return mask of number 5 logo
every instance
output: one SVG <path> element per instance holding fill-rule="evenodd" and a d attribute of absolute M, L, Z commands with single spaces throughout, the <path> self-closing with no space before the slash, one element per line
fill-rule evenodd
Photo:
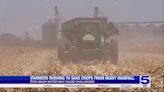
<path fill-rule="evenodd" d="M 150 82 L 150 80 L 149 76 L 141 76 L 141 83 L 144 84 L 149 84 Z"/>

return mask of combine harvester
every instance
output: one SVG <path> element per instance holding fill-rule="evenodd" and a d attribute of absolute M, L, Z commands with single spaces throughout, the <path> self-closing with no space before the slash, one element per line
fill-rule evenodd
<path fill-rule="evenodd" d="M 99 17 L 99 10 L 96 6 L 95 8 L 94 17 L 83 17 L 75 18 L 71 20 L 67 21 L 62 24 L 61 37 L 58 44 L 58 58 L 62 63 L 71 62 L 75 63 L 81 61 L 79 60 L 88 61 L 95 60 L 99 60 L 104 62 L 111 61 L 112 64 L 117 64 L 118 62 L 118 43 L 117 36 L 119 33 L 113 23 L 109 22 L 108 21 L 107 17 Z"/>

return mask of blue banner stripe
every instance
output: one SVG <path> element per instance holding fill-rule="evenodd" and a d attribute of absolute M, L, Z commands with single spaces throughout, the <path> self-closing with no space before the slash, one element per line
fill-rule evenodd
<path fill-rule="evenodd" d="M 30 76 L 0 76 L 0 81 L 1 85 L 3 83 L 30 83 Z"/>
<path fill-rule="evenodd" d="M 38 78 L 40 79 L 37 79 L 37 77 L 27 76 L 0 76 L 0 84 L 7 83 L 11 84 L 14 83 L 12 84 L 17 83 L 21 83 L 28 84 L 32 83 L 37 84 L 43 84 L 43 83 L 47 84 L 45 83 L 50 84 L 59 84 L 57 83 L 62 84 L 62 83 L 65 84 L 63 83 L 72 84 L 76 84 L 76 81 L 88 81 L 88 80 L 80 79 L 80 80 L 78 79 L 66 80 L 66 78 L 64 75 L 64 80 L 55 79 L 53 80 L 49 80 L 48 78 L 48 80 L 44 78 L 43 80 L 41 77 L 41 80 L 39 76 Z M 106 80 L 104 79 L 90 79 L 89 81 L 94 81 L 91 83 L 99 84 L 97 83 L 104 84 L 102 83 L 107 84 L 109 84 L 107 83 L 112 84 L 126 84 L 124 83 L 129 84 L 139 84 L 140 82 L 140 76 L 132 76 L 133 79 L 123 79 L 119 78 L 113 79 L 106 79 Z M 68 81 L 75 81 L 75 83 L 71 83 Z M 92 84 L 90 83 L 86 83 L 84 82 L 84 84 Z M 94 76 L 91 76 L 91 78 L 93 77 L 94 78 Z M 61 82 L 56 82 L 59 81 Z"/>

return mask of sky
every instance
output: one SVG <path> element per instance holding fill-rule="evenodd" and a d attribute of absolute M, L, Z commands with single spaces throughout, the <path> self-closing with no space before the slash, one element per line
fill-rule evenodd
<path fill-rule="evenodd" d="M 95 6 L 99 7 L 102 14 L 108 17 L 110 21 L 115 22 L 139 21 L 163 21 L 164 19 L 164 0 L 0 0 L 0 34 L 5 33 L 11 33 L 20 36 L 25 32 L 30 32 L 30 34 L 35 37 L 33 38 L 40 39 L 41 37 L 41 25 L 45 23 L 47 20 L 47 18 L 54 18 L 54 6 L 58 6 L 60 11 L 61 19 L 63 22 L 70 19 L 77 17 L 81 17 L 92 16 L 93 14 L 93 10 Z"/>

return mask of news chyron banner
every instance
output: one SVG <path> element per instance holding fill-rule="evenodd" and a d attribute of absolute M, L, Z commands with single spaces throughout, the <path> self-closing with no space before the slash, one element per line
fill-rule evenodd
<path fill-rule="evenodd" d="M 149 88 L 151 84 L 150 76 L 0 76 L 0 87 L 13 88 L 13 87 L 20 88 L 37 88 L 41 87 L 56 88 L 125 88 L 123 87 L 130 88 Z"/>

